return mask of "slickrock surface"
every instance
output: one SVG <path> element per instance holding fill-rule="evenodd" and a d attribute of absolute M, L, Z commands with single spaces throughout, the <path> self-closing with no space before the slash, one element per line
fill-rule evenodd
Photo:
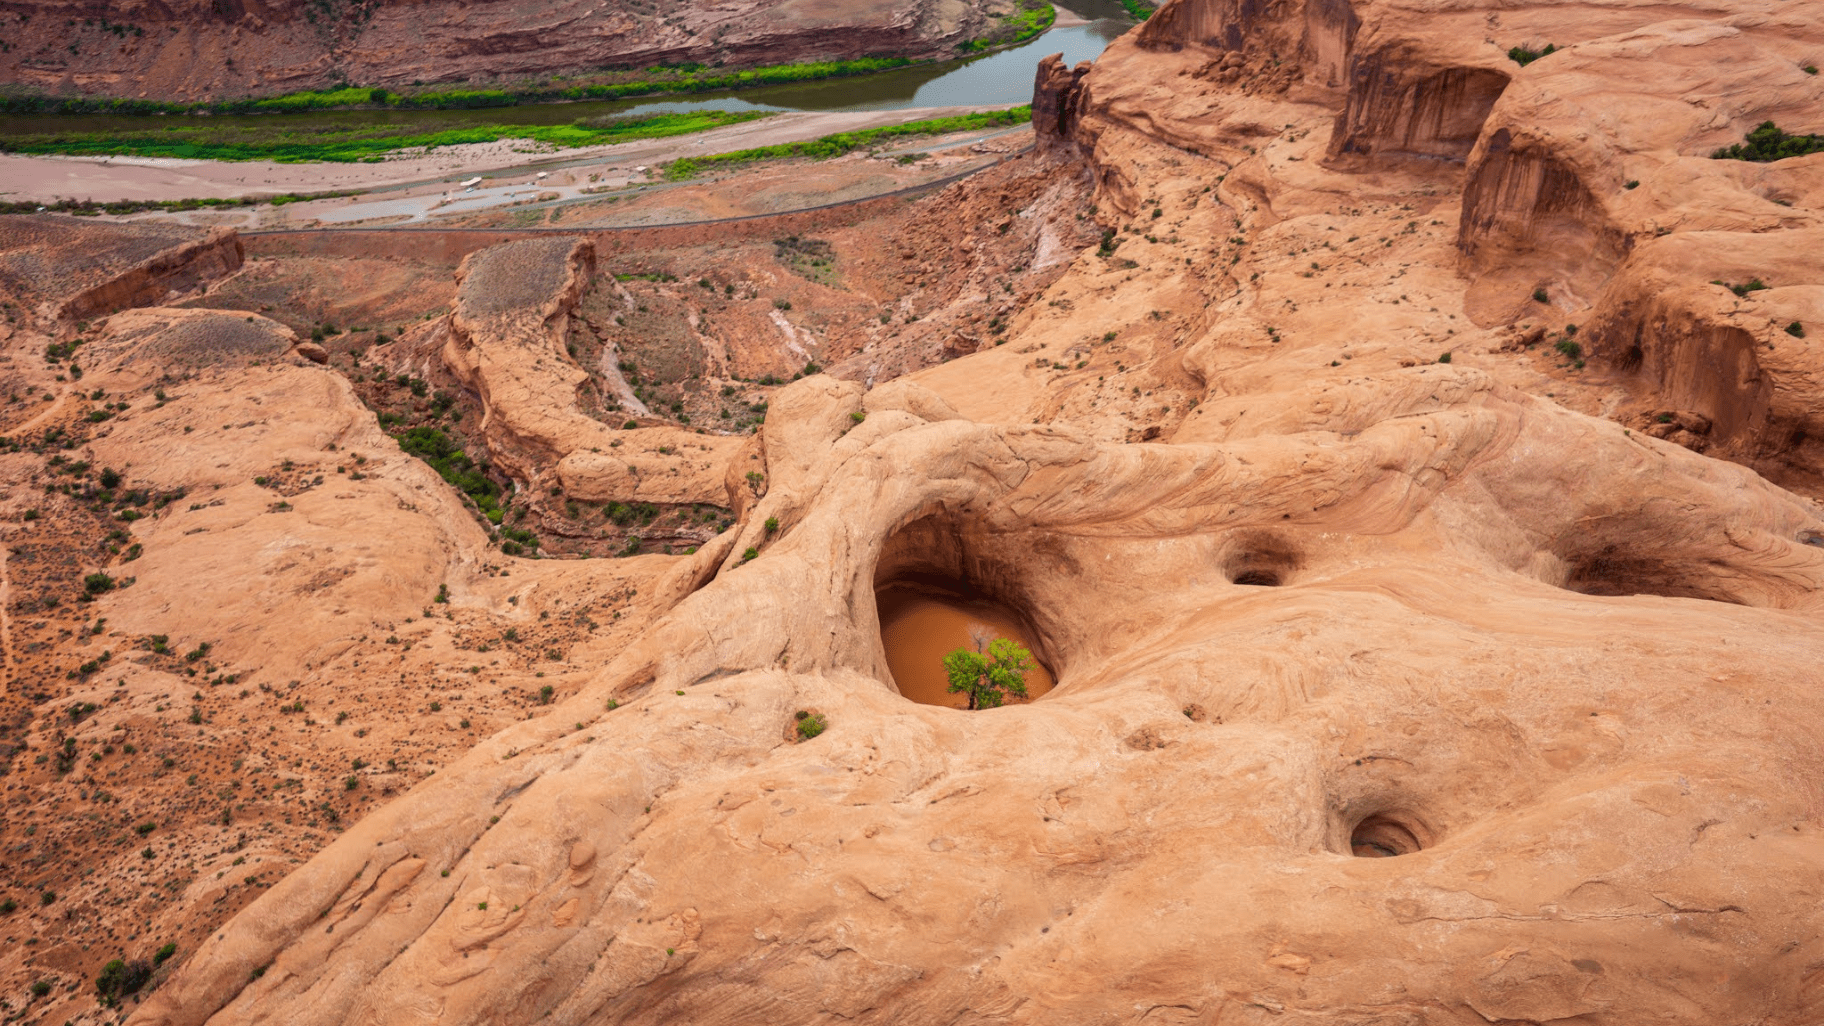
<path fill-rule="evenodd" d="M 73 673 L 7 708 L 17 814 L 44 829 L 9 856 L 37 888 L 81 836 L 104 842 L 77 894 L 10 913 L 57 944 L 0 964 L 15 983 L 54 978 L 47 1016 L 101 1018 L 85 997 L 102 956 L 180 947 L 127 1007 L 135 1024 L 857 1023 L 1801 1026 L 1823 1018 L 1824 514 L 1815 460 L 1824 154 L 1756 164 L 1710 157 L 1767 119 L 1794 133 L 1824 133 L 1824 2 L 1533 4 L 1174 1 L 1086 69 L 1040 68 L 1035 153 L 877 221 L 802 235 L 615 248 L 604 233 L 476 249 L 411 325 L 383 343 L 359 329 L 293 345 L 297 311 L 231 308 L 251 270 L 210 290 L 218 309 L 118 313 L 83 345 L 80 385 L 23 330 L 0 353 L 11 466 L 5 572 L 53 581 L 62 605 L 8 603 L 8 673 Z M 873 596 L 910 579 L 993 600 L 1025 626 L 1057 686 L 1037 701 L 976 713 L 911 703 L 894 687 Z M 495 548 L 510 525 L 650 512 L 641 436 L 709 447 L 680 458 L 678 515 L 716 526 L 688 551 L 611 561 L 508 558 Z M 129 736 L 185 759 L 202 743 L 274 760 L 271 811 L 212 778 L 142 859 L 125 830 L 173 792 L 178 771 L 140 783 L 118 749 Z M 509 478 L 501 529 L 385 437 L 364 402 L 391 428 L 441 422 Z M 218 892 L 243 871 L 219 813 L 292 871 Z M 123 883 L 173 895 L 133 921 L 101 910 Z M 164 496 L 166 504 L 96 496 L 101 466 Z M 365 761 L 343 785 L 310 748 Z M 316 273 L 275 259 L 259 281 Z M 248 581 L 199 600 L 196 579 Z M 95 566 L 115 585 L 78 598 Z"/>
<path fill-rule="evenodd" d="M 512 80 L 547 74 L 696 63 L 753 66 L 890 54 L 915 57 L 952 57 L 957 43 L 983 35 L 1018 6 L 1009 0 L 745 0 L 713 4 L 663 0 L 608 4 L 595 0 L 506 0 L 387 3 L 380 0 L 180 0 L 176 3 L 105 8 L 54 0 L 0 7 L 0 24 L 10 44 L 0 55 L 0 80 L 49 92 L 178 100 L 205 100 L 276 94 L 352 83 L 395 88 L 424 83 Z"/>
<path fill-rule="evenodd" d="M 1824 552 L 1805 544 L 1824 519 L 1747 471 L 1499 390 L 1473 371 L 1408 371 L 1458 380 L 1466 402 L 1446 411 L 1377 403 L 1376 425 L 1350 439 L 1311 433 L 1220 445 L 1101 445 L 1066 427 L 1000 428 L 945 418 L 942 399 L 912 384 L 873 392 L 813 378 L 780 393 L 766 435 L 770 489 L 744 532 L 692 557 L 694 576 L 717 575 L 549 717 L 498 735 L 408 797 L 374 813 L 215 937 L 138 1015 L 145 1022 L 252 1022 L 742 1021 L 832 1014 L 869 1021 L 1094 1021 L 1143 1004 L 1201 1010 L 1297 1007 L 1318 1013 L 1513 1019 L 1799 1014 L 1791 936 L 1813 912 L 1790 902 L 1814 878 L 1819 850 L 1807 798 L 1786 783 L 1818 772 L 1813 627 Z M 1040 628 L 1061 686 L 1040 704 L 975 715 L 909 704 L 884 684 L 871 600 L 882 544 L 905 523 L 938 516 L 955 548 L 915 553 L 916 564 L 957 571 L 1022 604 Z M 1429 849 L 1401 859 L 1351 859 L 1350 831 L 1371 816 Z M 1726 601 L 1578 596 L 1564 584 L 1688 593 Z M 825 712 L 831 731 L 804 745 L 789 742 L 794 709 Z M 770 513 L 787 525 L 754 563 L 735 557 Z M 1279 590 L 1230 583 L 1242 565 L 1273 570 Z"/>

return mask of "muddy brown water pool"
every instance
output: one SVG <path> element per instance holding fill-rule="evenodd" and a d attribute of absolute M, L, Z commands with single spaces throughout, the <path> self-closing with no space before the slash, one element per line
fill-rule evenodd
<path fill-rule="evenodd" d="M 922 588 L 890 585 L 877 592 L 877 603 L 887 663 L 901 694 L 918 703 L 966 709 L 966 696 L 949 693 L 943 658 L 957 648 L 974 648 L 972 631 L 988 630 L 995 637 L 1009 637 L 1031 650 L 1035 648 L 1027 627 L 1009 609 L 994 602 L 932 592 Z M 1055 684 L 1050 672 L 1041 662 L 1027 677 L 1028 701 L 1049 692 Z"/>

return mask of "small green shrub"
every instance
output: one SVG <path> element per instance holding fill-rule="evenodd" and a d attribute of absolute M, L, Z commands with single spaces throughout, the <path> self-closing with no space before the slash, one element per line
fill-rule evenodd
<path fill-rule="evenodd" d="M 1437 357 L 1437 363 L 1442 364 L 1449 364 L 1452 360 L 1452 352 L 1446 352 Z"/>
<path fill-rule="evenodd" d="M 1541 303 L 1545 303 L 1549 302 L 1549 297 L 1545 289 L 1539 288 L 1533 292 L 1532 297 L 1535 302 Z"/>
<path fill-rule="evenodd" d="M 1784 329 L 1786 333 L 1795 338 L 1802 338 L 1806 337 L 1804 327 L 1800 321 L 1792 322 Z"/>
<path fill-rule="evenodd" d="M 753 547 L 748 547 L 743 554 L 743 562 L 755 560 L 759 554 L 757 548 Z"/>
<path fill-rule="evenodd" d="M 1582 357 L 1582 349 L 1579 343 L 1567 337 L 1558 341 L 1554 348 L 1568 359 L 1575 360 Z"/>
<path fill-rule="evenodd" d="M 1535 51 L 1523 46 L 1512 47 L 1508 52 L 1509 58 L 1523 67 L 1541 58 L 1557 51 L 1556 45 L 1548 43 L 1542 50 Z"/>
<path fill-rule="evenodd" d="M 1793 135 L 1780 130 L 1774 122 L 1766 121 L 1746 135 L 1745 142 L 1717 150 L 1712 153 L 1712 159 L 1730 159 L 1757 162 L 1771 162 L 1824 151 L 1824 135 Z"/>
<path fill-rule="evenodd" d="M 120 998 L 137 992 L 151 977 L 152 967 L 147 961 L 114 959 L 107 963 L 96 980 L 97 993 L 103 1005 L 113 1006 Z"/>
<path fill-rule="evenodd" d="M 826 730 L 828 725 L 826 717 L 822 714 L 801 710 L 795 714 L 796 724 L 796 732 L 801 739 L 807 740 L 817 737 Z"/>

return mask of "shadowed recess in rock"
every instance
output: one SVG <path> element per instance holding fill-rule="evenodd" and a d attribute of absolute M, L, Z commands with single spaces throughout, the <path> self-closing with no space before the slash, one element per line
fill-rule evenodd
<path fill-rule="evenodd" d="M 1416 853 L 1426 846 L 1420 840 L 1418 830 L 1395 816 L 1387 814 L 1375 814 L 1364 819 L 1351 831 L 1350 848 L 1355 857 L 1384 858 Z"/>

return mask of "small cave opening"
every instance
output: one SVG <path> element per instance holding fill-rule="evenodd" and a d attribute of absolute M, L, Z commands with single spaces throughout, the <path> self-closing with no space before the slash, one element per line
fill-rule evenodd
<path fill-rule="evenodd" d="M 1396 857 L 1418 852 L 1426 846 L 1421 840 L 1422 831 L 1394 814 L 1377 813 L 1364 818 L 1350 832 L 1350 850 L 1355 857 L 1376 858 Z"/>
<path fill-rule="evenodd" d="M 1623 597 L 1642 595 L 1697 599 L 1743 605 L 1737 596 L 1728 591 L 1715 566 L 1700 562 L 1683 563 L 1647 555 L 1630 554 L 1612 547 L 1593 554 L 1567 560 L 1569 573 L 1563 587 L 1571 591 L 1592 596 Z"/>
<path fill-rule="evenodd" d="M 1236 586 L 1279 587 L 1303 564 L 1299 549 L 1287 539 L 1270 532 L 1250 532 L 1235 538 L 1221 560 L 1224 575 Z"/>
<path fill-rule="evenodd" d="M 875 598 L 886 665 L 902 696 L 923 704 L 967 710 L 967 695 L 949 692 L 944 657 L 959 648 L 982 650 L 995 638 L 1009 638 L 1033 653 L 1033 667 L 1025 677 L 1026 698 L 1008 698 L 1009 706 L 1032 701 L 1049 692 L 1056 682 L 1044 640 L 1026 610 L 1013 561 L 985 558 L 967 530 L 951 518 L 939 515 L 913 522 L 889 539 L 875 573 Z"/>
<path fill-rule="evenodd" d="M 1618 370 L 1622 373 L 1632 373 L 1640 371 L 1644 363 L 1644 352 L 1640 344 L 1634 344 L 1622 353 L 1616 364 Z"/>

